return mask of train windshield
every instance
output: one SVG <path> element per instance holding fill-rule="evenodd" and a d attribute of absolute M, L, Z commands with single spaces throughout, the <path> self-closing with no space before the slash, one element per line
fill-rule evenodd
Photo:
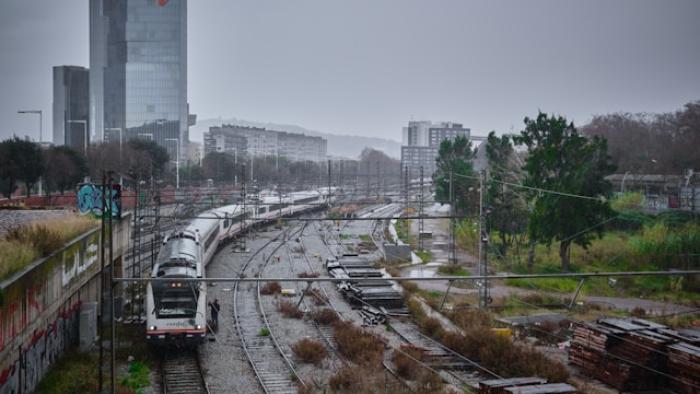
<path fill-rule="evenodd" d="M 198 291 L 189 286 L 178 288 L 168 288 L 154 289 L 156 305 L 155 306 L 157 318 L 186 318 L 196 316 Z"/>

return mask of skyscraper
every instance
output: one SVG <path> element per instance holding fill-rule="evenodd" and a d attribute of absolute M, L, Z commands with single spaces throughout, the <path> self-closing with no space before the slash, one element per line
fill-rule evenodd
<path fill-rule="evenodd" d="M 77 66 L 55 66 L 53 70 L 53 141 L 55 145 L 67 145 L 79 152 L 84 152 L 90 141 L 89 130 L 90 113 L 89 108 L 89 73 L 86 68 Z"/>
<path fill-rule="evenodd" d="M 183 152 L 189 138 L 188 129 L 187 80 L 187 0 L 91 0 L 90 24 L 91 42 L 91 82 L 95 84 L 92 109 L 97 117 L 103 112 L 103 122 L 101 131 L 98 120 L 94 121 L 95 133 L 110 137 L 122 133 L 123 139 L 138 138 L 151 139 L 167 149 L 174 159 L 178 141 Z"/>

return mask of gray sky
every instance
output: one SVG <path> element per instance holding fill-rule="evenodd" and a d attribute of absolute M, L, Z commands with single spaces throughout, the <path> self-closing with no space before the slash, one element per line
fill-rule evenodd
<path fill-rule="evenodd" d="M 221 116 L 298 125 L 321 131 L 401 139 L 401 128 L 410 118 L 460 121 L 480 135 L 492 129 L 501 132 L 520 129 L 523 116 L 535 114 L 538 109 L 562 114 L 582 125 L 594 114 L 621 111 L 670 111 L 700 96 L 700 1 L 587 0 L 581 1 L 349 0 L 193 0 L 189 2 L 189 99 L 192 111 L 202 119 Z M 37 117 L 15 114 L 19 108 L 44 109 L 44 140 L 51 137 L 52 66 L 64 64 L 88 65 L 88 0 L 0 0 L 0 139 L 13 134 L 38 136 Z"/>

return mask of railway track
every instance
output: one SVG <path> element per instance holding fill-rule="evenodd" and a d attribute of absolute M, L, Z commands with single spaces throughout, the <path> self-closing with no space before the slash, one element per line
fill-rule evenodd
<path fill-rule="evenodd" d="M 163 394 L 209 394 L 210 392 L 205 380 L 199 359 L 198 350 L 191 350 L 183 351 L 181 350 L 176 352 L 169 351 L 164 353 L 161 365 L 161 386 Z"/>
<path fill-rule="evenodd" d="M 237 331 L 245 354 L 254 372 L 257 379 L 265 393 L 270 394 L 287 393 L 291 394 L 297 392 L 296 381 L 303 385 L 291 362 L 282 350 L 270 326 L 262 304 L 260 291 L 261 287 L 260 283 L 255 284 L 247 283 L 242 285 L 237 281 L 234 287 L 234 318 Z M 286 232 L 269 241 L 255 252 L 242 267 L 239 276 L 243 276 L 254 260 L 262 251 L 277 243 L 259 268 L 256 277 L 260 275 L 275 252 L 287 242 Z M 303 228 L 294 233 L 302 232 Z"/>
<path fill-rule="evenodd" d="M 318 333 L 318 337 L 326 347 L 341 363 L 346 364 L 346 362 L 337 351 L 334 340 L 334 333 L 331 325 L 322 325 L 311 319 L 310 322 L 314 327 Z M 286 246 L 292 276 L 296 276 L 299 272 L 296 272 L 294 267 L 301 261 L 309 268 L 309 272 L 315 271 L 306 254 L 306 248 L 301 239 L 302 231 L 299 235 L 299 245 L 301 249 L 301 256 L 296 255 L 288 242 Z M 319 284 L 317 288 L 321 293 L 322 301 L 335 312 L 338 317 L 342 319 L 342 316 L 333 305 L 330 300 L 328 294 L 323 286 Z M 310 306 L 308 302 L 310 296 L 304 296 L 301 301 L 305 310 L 311 310 Z M 297 291 L 302 292 L 306 290 L 299 282 L 296 282 Z"/>

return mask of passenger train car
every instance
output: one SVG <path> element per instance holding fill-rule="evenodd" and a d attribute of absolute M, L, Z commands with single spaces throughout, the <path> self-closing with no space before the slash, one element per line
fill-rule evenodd
<path fill-rule="evenodd" d="M 328 195 L 328 189 L 292 193 L 288 196 L 269 196 L 255 204 L 231 205 L 206 211 L 191 221 L 184 227 L 176 230 L 164 238 L 162 246 L 151 274 L 152 278 L 168 279 L 148 282 L 146 297 L 146 338 L 149 343 L 159 345 L 195 346 L 203 342 L 207 332 L 207 287 L 205 282 L 182 281 L 183 278 L 204 278 L 206 266 L 214 255 L 222 242 L 238 235 L 250 227 L 273 222 L 281 216 L 290 216 L 321 208 Z"/>

